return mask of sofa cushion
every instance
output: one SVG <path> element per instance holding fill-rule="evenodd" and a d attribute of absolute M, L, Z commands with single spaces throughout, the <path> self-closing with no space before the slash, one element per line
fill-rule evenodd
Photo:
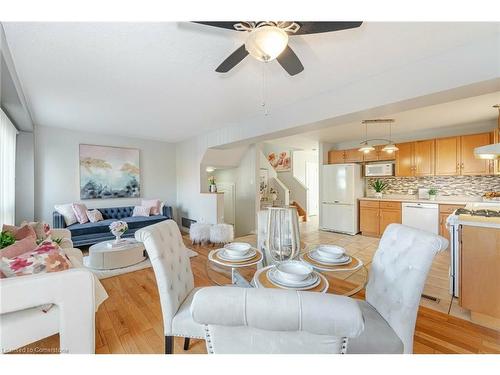
<path fill-rule="evenodd" d="M 72 237 L 82 235 L 96 233 L 105 233 L 110 231 L 109 226 L 116 219 L 109 219 L 103 220 L 98 222 L 81 224 L 77 223 L 69 226 L 66 228 L 71 231 Z"/>
<path fill-rule="evenodd" d="M 142 228 L 146 226 L 154 224 L 164 220 L 167 220 L 168 218 L 164 216 L 160 215 L 155 215 L 157 216 L 151 216 L 147 217 L 143 216 L 128 217 L 123 219 L 128 225 L 129 229 L 135 229 Z"/>

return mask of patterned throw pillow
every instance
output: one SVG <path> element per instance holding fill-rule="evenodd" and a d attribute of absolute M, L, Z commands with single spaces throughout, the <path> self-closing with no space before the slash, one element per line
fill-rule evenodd
<path fill-rule="evenodd" d="M 72 204 L 64 204 L 62 205 L 55 205 L 54 207 L 57 212 L 63 216 L 65 221 L 66 225 L 67 226 L 71 225 L 77 222 L 77 219 L 72 207 Z"/>
<path fill-rule="evenodd" d="M 0 258 L 13 258 L 20 255 L 33 250 L 37 247 L 36 238 L 31 236 L 23 239 L 19 240 L 12 244 L 0 250 Z"/>
<path fill-rule="evenodd" d="M 150 215 L 160 215 L 160 212 L 161 204 L 160 200 L 142 200 L 141 205 L 142 206 L 146 207 L 150 207 Z"/>
<path fill-rule="evenodd" d="M 95 209 L 94 210 L 86 211 L 87 216 L 90 222 L 93 223 L 100 221 L 104 220 L 103 219 L 102 213 L 99 210 Z"/>
<path fill-rule="evenodd" d="M 77 219 L 80 224 L 83 224 L 89 222 L 89 218 L 87 216 L 86 211 L 87 213 L 87 208 L 85 204 L 79 203 L 73 203 L 72 206 L 74 212 Z"/>
<path fill-rule="evenodd" d="M 135 206 L 133 212 L 132 216 L 150 216 L 150 212 L 151 208 L 150 207 L 140 206 Z"/>
<path fill-rule="evenodd" d="M 29 225 L 24 225 L 20 227 L 4 224 L 2 228 L 3 233 L 4 232 L 9 232 L 14 236 L 17 241 L 21 240 L 27 237 L 32 237 L 36 239 L 36 233 L 34 229 Z"/>
<path fill-rule="evenodd" d="M 11 277 L 63 271 L 72 267 L 71 263 L 64 252 L 56 243 L 49 241 L 44 241 L 33 250 L 12 258 L 2 257 L 0 263 L 0 269 L 6 277 Z"/>
<path fill-rule="evenodd" d="M 50 225 L 44 222 L 32 222 L 22 221 L 21 226 L 29 225 L 34 231 L 36 235 L 37 240 L 42 241 L 46 239 L 51 233 Z"/>

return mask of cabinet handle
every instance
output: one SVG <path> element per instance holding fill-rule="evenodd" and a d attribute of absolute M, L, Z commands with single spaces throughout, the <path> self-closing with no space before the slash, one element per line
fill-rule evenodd
<path fill-rule="evenodd" d="M 461 169 L 465 168 L 464 167 L 464 163 L 461 163 Z"/>

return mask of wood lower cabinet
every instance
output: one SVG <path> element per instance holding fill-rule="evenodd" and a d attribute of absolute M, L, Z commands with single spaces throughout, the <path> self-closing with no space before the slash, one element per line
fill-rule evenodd
<path fill-rule="evenodd" d="M 491 133 L 482 133 L 470 135 L 460 137 L 460 151 L 461 161 L 460 165 L 461 171 L 460 175 L 486 175 L 491 173 L 490 166 L 490 160 L 487 160 L 476 158 L 474 154 L 474 148 L 490 144 L 492 143 Z"/>
<path fill-rule="evenodd" d="M 378 237 L 382 235 L 388 225 L 392 223 L 401 223 L 401 202 L 379 201 L 366 201 L 362 200 L 360 203 L 360 230 L 362 234 L 367 236 Z"/>
<path fill-rule="evenodd" d="M 459 302 L 460 306 L 471 311 L 471 320 L 493 327 L 500 330 L 500 230 L 496 228 L 492 228 L 463 225 L 461 229 L 460 274 L 460 295 Z"/>

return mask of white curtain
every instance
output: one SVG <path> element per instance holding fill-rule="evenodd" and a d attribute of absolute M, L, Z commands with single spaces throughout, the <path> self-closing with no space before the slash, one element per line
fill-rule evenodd
<path fill-rule="evenodd" d="M 15 168 L 16 142 L 17 130 L 4 112 L 0 108 L 0 229 L 3 224 L 14 224 L 15 218 Z"/>

